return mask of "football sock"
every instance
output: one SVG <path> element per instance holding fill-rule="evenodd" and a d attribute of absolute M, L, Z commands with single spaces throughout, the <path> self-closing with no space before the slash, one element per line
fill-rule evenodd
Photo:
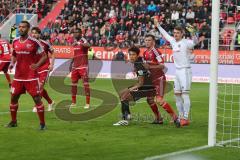
<path fill-rule="evenodd" d="M 16 122 L 17 120 L 17 116 L 18 104 L 12 104 L 11 102 L 10 107 L 10 109 L 12 122 Z"/>
<path fill-rule="evenodd" d="M 86 99 L 86 104 L 90 104 L 90 90 L 89 83 L 88 82 L 84 82 L 84 87 Z"/>
<path fill-rule="evenodd" d="M 129 101 L 124 100 L 126 101 L 121 101 L 121 105 L 122 115 L 122 119 L 127 120 L 127 118 L 130 113 L 129 105 Z"/>
<path fill-rule="evenodd" d="M 150 105 L 151 108 L 154 114 L 156 119 L 159 120 L 160 120 L 160 114 L 157 106 L 156 103 L 154 103 Z"/>
<path fill-rule="evenodd" d="M 42 102 L 41 103 L 36 105 L 37 111 L 38 116 L 40 121 L 40 124 L 45 124 L 44 110 L 44 106 Z"/>
<path fill-rule="evenodd" d="M 52 100 L 49 96 L 47 91 L 44 89 L 43 90 L 41 94 L 41 96 L 45 99 L 47 99 L 45 100 L 49 103 L 47 104 L 52 104 Z"/>
<path fill-rule="evenodd" d="M 71 89 L 72 95 L 72 103 L 76 103 L 77 87 L 77 85 L 72 85 L 72 91 Z"/>
<path fill-rule="evenodd" d="M 169 114 L 174 120 L 177 116 L 171 106 L 166 102 L 165 102 L 161 105 L 166 112 L 167 110 L 167 114 L 168 112 Z"/>
<path fill-rule="evenodd" d="M 183 104 L 183 100 L 181 96 L 179 95 L 175 95 L 177 110 L 178 108 L 179 116 L 182 117 L 183 117 L 184 111 Z"/>
<path fill-rule="evenodd" d="M 184 115 L 184 119 L 188 119 L 190 108 L 191 102 L 190 104 L 190 99 L 189 94 L 185 93 L 183 94 L 182 95 L 183 101 Z"/>

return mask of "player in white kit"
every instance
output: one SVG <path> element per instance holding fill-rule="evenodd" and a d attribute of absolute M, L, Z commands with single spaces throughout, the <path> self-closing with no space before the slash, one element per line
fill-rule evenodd
<path fill-rule="evenodd" d="M 192 76 L 191 66 L 190 64 L 192 55 L 191 54 L 191 50 L 193 50 L 194 46 L 199 42 L 197 38 L 198 37 L 193 37 L 193 40 L 183 38 L 184 34 L 184 32 L 183 28 L 179 27 L 175 27 L 173 33 L 173 37 L 168 34 L 160 25 L 157 20 L 153 20 L 155 25 L 166 40 L 169 41 L 171 46 L 172 46 L 174 63 L 176 68 L 176 77 L 174 83 L 174 90 L 177 109 L 178 107 L 180 122 L 181 126 L 184 126 L 189 125 L 189 116 L 190 108 L 191 104 L 189 94 L 191 88 Z"/>

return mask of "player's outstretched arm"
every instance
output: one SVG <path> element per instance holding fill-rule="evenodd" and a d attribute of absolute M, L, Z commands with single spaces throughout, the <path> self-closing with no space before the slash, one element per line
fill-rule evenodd
<path fill-rule="evenodd" d="M 171 44 L 175 42 L 175 39 L 166 32 L 161 26 L 158 22 L 158 20 L 154 19 L 154 23 L 155 27 L 157 27 L 160 32 L 166 40 L 170 42 Z"/>

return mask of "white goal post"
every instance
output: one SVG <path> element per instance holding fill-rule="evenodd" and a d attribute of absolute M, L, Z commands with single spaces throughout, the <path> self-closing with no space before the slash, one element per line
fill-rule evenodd
<path fill-rule="evenodd" d="M 219 19 L 220 13 L 220 0 L 212 0 L 212 16 L 211 35 L 211 52 L 210 71 L 210 79 L 209 98 L 209 122 L 208 127 L 208 145 L 211 146 L 215 146 L 216 144 L 216 135 L 217 107 L 217 99 L 218 95 L 217 91 L 218 85 L 218 64 L 219 44 L 219 27 L 220 17 Z"/>

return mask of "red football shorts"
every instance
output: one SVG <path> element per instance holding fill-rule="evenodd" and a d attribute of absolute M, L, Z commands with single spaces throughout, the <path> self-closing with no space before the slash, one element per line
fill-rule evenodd
<path fill-rule="evenodd" d="M 160 96 L 163 97 L 165 92 L 166 82 L 166 77 L 164 76 L 157 78 L 153 80 L 153 86 L 155 87 L 156 91 L 156 96 Z"/>
<path fill-rule="evenodd" d="M 4 71 L 2 72 L 7 73 L 8 71 L 8 67 L 9 69 L 10 62 L 0 62 L 0 71 Z"/>
<path fill-rule="evenodd" d="M 26 92 L 26 91 L 33 97 L 34 97 L 40 94 L 40 87 L 39 80 L 23 81 L 19 81 L 13 80 L 11 88 L 11 91 L 12 95 L 18 95 L 25 94 Z"/>
<path fill-rule="evenodd" d="M 73 69 L 71 75 L 72 83 L 77 83 L 79 79 L 82 79 L 84 83 L 86 82 L 87 84 L 88 80 L 88 69 L 86 68 L 82 68 L 84 69 Z"/>
<path fill-rule="evenodd" d="M 46 82 L 48 77 L 49 71 L 44 71 L 42 72 L 38 72 L 39 80 L 41 88 L 43 88 L 43 87 Z"/>

